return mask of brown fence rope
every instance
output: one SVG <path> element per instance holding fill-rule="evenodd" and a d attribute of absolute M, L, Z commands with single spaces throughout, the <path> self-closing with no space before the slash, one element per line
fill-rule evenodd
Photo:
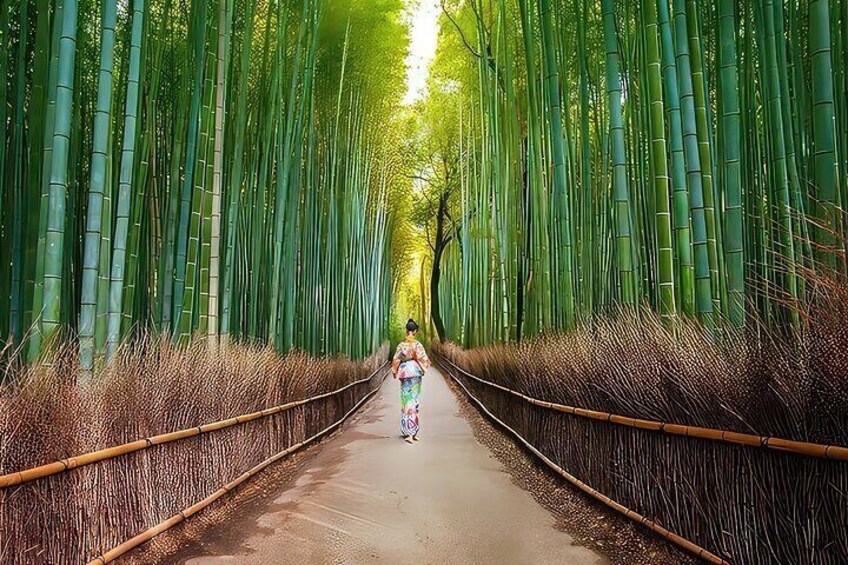
<path fill-rule="evenodd" d="M 758 447 L 805 456 L 840 461 L 848 461 L 848 447 L 813 443 L 723 430 L 634 418 L 604 412 L 558 404 L 537 399 L 474 375 L 463 369 L 442 355 L 438 356 L 459 371 L 480 383 L 497 389 L 522 399 L 533 405 L 586 418 L 610 422 L 619 425 L 681 436 L 690 437 L 752 447 Z"/>
<path fill-rule="evenodd" d="M 283 412 L 304 404 L 308 404 L 327 397 L 336 395 L 354 386 L 367 382 L 388 365 L 388 360 L 367 377 L 350 383 L 338 389 L 309 398 L 290 402 L 247 414 L 158 435 L 64 459 L 43 465 L 7 474 L 0 476 L 0 489 L 18 485 L 67 471 L 90 464 L 118 457 L 154 446 L 160 445 L 219 430 Z"/>
<path fill-rule="evenodd" d="M 571 484 L 575 486 L 585 493 L 622 514 L 626 517 L 646 527 L 660 536 L 685 550 L 710 563 L 721 565 L 731 565 L 729 562 L 691 541 L 665 528 L 656 522 L 620 504 L 614 500 L 593 488 L 569 473 L 546 456 L 516 431 L 492 413 L 480 400 L 473 396 L 466 386 L 448 369 L 447 374 L 461 387 L 469 398 L 489 417 L 509 432 L 523 445 L 541 460 L 547 466 Z M 471 375 L 440 355 L 436 355 L 438 359 L 446 360 L 452 366 L 469 376 Z M 494 386 L 508 392 L 512 391 L 499 385 Z M 475 377 L 476 380 L 489 384 L 494 384 Z"/>
<path fill-rule="evenodd" d="M 125 554 L 201 511 L 226 494 L 230 493 L 247 480 L 272 464 L 320 438 L 341 425 L 344 421 L 379 390 L 379 386 L 367 394 L 344 415 L 337 421 L 311 437 L 280 452 L 261 462 L 232 481 L 224 485 L 212 494 L 156 525 L 100 555 L 88 563 L 88 565 L 105 565 L 112 562 Z M 348 387 L 369 380 L 387 365 L 384 364 L 366 379 L 352 383 Z"/>

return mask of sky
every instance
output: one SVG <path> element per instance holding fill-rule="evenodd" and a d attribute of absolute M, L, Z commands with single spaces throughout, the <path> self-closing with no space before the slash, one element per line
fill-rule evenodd
<path fill-rule="evenodd" d="M 426 94 L 426 81 L 429 70 L 429 64 L 435 54 L 438 30 L 438 19 L 440 12 L 439 0 L 411 0 L 410 27 L 410 52 L 406 59 L 407 71 L 407 91 L 403 100 L 403 104 L 410 104 L 422 99 Z"/>

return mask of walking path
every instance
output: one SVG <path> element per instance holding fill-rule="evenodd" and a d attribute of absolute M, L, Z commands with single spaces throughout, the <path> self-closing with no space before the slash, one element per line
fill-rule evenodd
<path fill-rule="evenodd" d="M 237 518 L 209 530 L 205 543 L 180 554 L 189 565 L 246 564 L 392 564 L 399 563 L 442 564 L 601 564 L 605 559 L 589 549 L 574 545 L 571 536 L 554 528 L 554 518 L 525 491 L 514 484 L 499 462 L 474 437 L 470 425 L 458 415 L 459 404 L 437 369 L 431 369 L 425 377 L 421 403 L 421 442 L 410 446 L 399 438 L 399 397 L 397 381 L 387 378 L 378 394 L 334 437 L 322 445 L 294 486 L 265 504 L 257 520 L 241 524 Z"/>

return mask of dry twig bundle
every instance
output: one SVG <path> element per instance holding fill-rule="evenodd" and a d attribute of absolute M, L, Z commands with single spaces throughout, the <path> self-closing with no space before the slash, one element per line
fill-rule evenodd
<path fill-rule="evenodd" d="M 125 349 L 103 374 L 85 386 L 76 386 L 69 378 L 77 364 L 72 347 L 61 348 L 49 365 L 16 368 L 13 382 L 0 390 L 0 475 L 150 436 L 217 421 L 335 390 L 372 373 L 387 356 L 384 349 L 361 363 L 342 358 L 318 359 L 296 351 L 282 357 L 271 348 L 235 344 L 212 353 L 203 341 L 186 348 L 175 348 L 166 340 L 147 338 Z M 264 459 L 311 436 L 336 421 L 377 384 L 376 378 L 342 392 L 296 408 L 229 428 L 148 449 L 0 491 L 0 563 L 76 563 L 87 560 L 214 492 L 222 485 Z"/>
<path fill-rule="evenodd" d="M 682 323 L 669 330 L 652 312 L 596 320 L 571 334 L 541 337 L 518 344 L 498 345 L 466 351 L 453 344 L 437 345 L 437 352 L 474 375 L 541 400 L 630 417 L 848 447 L 848 299 L 832 289 L 808 315 L 806 327 L 800 335 L 785 336 L 763 331 L 749 335 L 724 336 L 720 345 L 697 324 Z M 456 372 L 464 384 L 495 414 L 561 467 L 606 495 L 734 563 L 843 563 L 848 551 L 848 463 L 800 456 L 759 448 L 664 434 L 571 415 L 537 406 Z"/>

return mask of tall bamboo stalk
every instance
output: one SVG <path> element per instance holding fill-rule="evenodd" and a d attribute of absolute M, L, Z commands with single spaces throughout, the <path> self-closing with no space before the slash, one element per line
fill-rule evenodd
<path fill-rule="evenodd" d="M 742 175 L 740 169 L 741 158 L 740 105 L 738 86 L 737 40 L 737 16 L 732 0 L 720 0 L 718 6 L 720 117 L 721 159 L 722 183 L 725 202 L 725 247 L 727 270 L 728 303 L 727 308 L 729 321 L 737 326 L 742 326 L 745 317 L 744 234 Z"/>
<path fill-rule="evenodd" d="M 132 25 L 125 113 L 124 118 L 123 138 L 114 237 L 110 277 L 106 351 L 107 360 L 112 357 L 121 339 L 121 322 L 123 310 L 123 294 L 125 277 L 127 242 L 132 201 L 133 175 L 135 171 L 135 162 L 140 91 L 139 87 L 145 6 L 144 0 L 134 0 L 133 5 Z"/>
<path fill-rule="evenodd" d="M 103 6 L 101 34 L 100 64 L 98 80 L 97 106 L 95 116 L 93 146 L 91 160 L 91 180 L 89 188 L 84 250 L 80 316 L 79 321 L 80 356 L 80 368 L 85 377 L 89 376 L 94 366 L 95 348 L 94 338 L 97 303 L 97 284 L 99 276 L 100 251 L 104 206 L 104 198 L 107 182 L 107 153 L 111 137 L 111 116 L 115 37 L 115 28 L 117 20 L 117 7 L 115 3 L 105 2 Z"/>
<path fill-rule="evenodd" d="M 65 225 L 65 212 L 68 184 L 68 158 L 70 147 L 74 87 L 78 4 L 76 0 L 64 0 L 58 46 L 55 118 L 52 135 L 52 154 L 50 164 L 50 176 L 44 237 L 45 244 L 43 282 L 43 312 L 41 316 L 41 342 L 49 342 L 56 334 L 61 323 L 61 301 L 64 276 L 63 262 Z M 32 345 L 35 356 L 39 352 L 40 344 L 36 342 Z"/>

